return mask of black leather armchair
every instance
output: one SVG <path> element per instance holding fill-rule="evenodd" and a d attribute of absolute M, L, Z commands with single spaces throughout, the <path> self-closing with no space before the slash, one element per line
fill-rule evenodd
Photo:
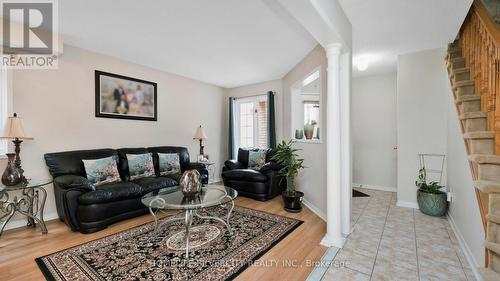
<path fill-rule="evenodd" d="M 83 233 L 91 233 L 105 228 L 112 223 L 147 213 L 148 209 L 141 202 L 142 196 L 149 192 L 164 188 L 177 188 L 179 176 L 159 176 L 158 157 L 157 153 L 176 153 L 180 154 L 181 171 L 192 169 L 199 169 L 200 174 L 208 176 L 208 172 L 203 166 L 190 164 L 188 150 L 182 147 L 170 147 L 142 148 L 106 149 L 71 151 L 45 154 L 45 161 L 54 180 L 54 191 L 58 215 L 61 221 L 65 222 L 73 231 L 79 231 Z M 114 156 L 118 159 L 118 168 L 122 181 L 104 184 L 96 187 L 87 180 L 85 170 L 82 159 L 95 159 Z M 152 152 L 153 158 L 153 163 L 158 174 L 154 177 L 150 177 L 133 180 L 129 179 L 126 154 L 138 154 Z"/>
<path fill-rule="evenodd" d="M 236 189 L 240 195 L 262 201 L 266 201 L 271 199 L 280 194 L 284 189 L 286 183 L 282 176 L 278 174 L 281 167 L 278 163 L 270 160 L 272 154 L 272 150 L 268 150 L 266 156 L 266 163 L 259 171 L 248 168 L 248 158 L 250 149 L 239 149 L 238 154 L 238 160 L 229 160 L 225 161 L 222 174 L 223 181 L 226 186 Z"/>

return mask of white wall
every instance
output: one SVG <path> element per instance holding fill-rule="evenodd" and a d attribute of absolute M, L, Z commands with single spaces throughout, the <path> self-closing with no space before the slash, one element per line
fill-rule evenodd
<path fill-rule="evenodd" d="M 416 207 L 416 190 L 415 181 L 419 167 L 417 153 L 434 153 L 445 154 L 447 137 L 448 97 L 450 93 L 450 87 L 444 59 L 445 55 L 445 49 L 436 49 L 407 54 L 398 56 L 397 77 L 398 90 L 397 101 L 397 130 L 398 152 L 397 189 L 398 205 L 409 207 Z"/>
<path fill-rule="evenodd" d="M 13 74 L 14 111 L 24 118 L 25 125 L 36 140 L 23 142 L 21 155 L 26 176 L 36 178 L 50 178 L 43 157 L 43 153 L 80 149 L 134 147 L 141 147 L 161 145 L 175 145 L 188 147 L 192 158 L 195 159 L 199 146 L 198 142 L 192 139 L 197 126 L 202 125 L 208 137 L 206 144 L 206 151 L 215 162 L 219 170 L 223 162 L 227 157 L 227 139 L 225 109 L 227 104 L 223 88 L 124 61 L 71 46 L 65 46 L 65 52 L 61 59 L 57 70 L 42 71 L 38 70 L 16 70 Z M 158 86 L 158 122 L 98 118 L 94 117 L 95 96 L 94 85 L 94 73 L 95 69 L 156 82 Z M 45 211 L 47 218 L 54 218 L 56 213 L 52 186 L 47 188 L 49 196 Z M 9 223 L 11 228 L 22 223 Z"/>
<path fill-rule="evenodd" d="M 484 238 L 484 233 L 479 210 L 478 202 L 477 202 L 464 143 L 460 127 L 459 118 L 450 88 L 448 97 L 449 111 L 448 109 L 447 170 L 447 185 L 452 194 L 452 202 L 451 202 L 448 215 L 456 228 L 460 234 L 459 239 L 463 239 L 466 248 L 465 251 L 472 259 L 473 267 L 482 266 L 484 263 L 484 248 L 483 244 Z"/>
<path fill-rule="evenodd" d="M 360 184 L 366 187 L 372 186 L 388 188 L 395 191 L 397 184 L 396 180 L 397 164 L 397 152 L 393 149 L 397 142 L 396 102 L 397 90 L 397 77 L 396 73 L 388 73 L 388 74 L 360 77 L 352 79 L 352 109 L 353 155 L 353 183 Z"/>
<path fill-rule="evenodd" d="M 306 204 L 322 217 L 326 219 L 326 144 L 323 137 L 322 143 L 303 143 L 297 142 L 296 147 L 303 150 L 298 154 L 305 159 L 304 164 L 307 168 L 301 171 L 296 181 L 297 189 L 305 193 L 304 199 Z M 325 108 L 327 95 L 326 74 L 327 60 L 324 48 L 318 45 L 300 62 L 287 74 L 282 78 L 284 104 L 283 111 L 284 115 L 283 122 L 284 139 L 292 139 L 291 119 L 291 115 L 296 113 L 291 112 L 291 88 L 294 83 L 303 79 L 317 68 L 320 67 L 321 90 L 322 100 L 321 107 L 322 121 L 320 136 L 326 136 L 326 112 Z"/>

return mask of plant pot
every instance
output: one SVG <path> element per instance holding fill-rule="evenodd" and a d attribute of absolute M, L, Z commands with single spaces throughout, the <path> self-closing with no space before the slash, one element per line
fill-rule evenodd
<path fill-rule="evenodd" d="M 300 212 L 302 209 L 301 203 L 303 199 L 304 195 L 304 193 L 299 191 L 295 191 L 294 193 L 282 192 L 282 196 L 284 203 L 284 209 L 289 212 L 296 213 Z"/>
<path fill-rule="evenodd" d="M 438 194 L 429 193 L 418 190 L 417 193 L 417 201 L 421 212 L 428 215 L 433 216 L 440 217 L 445 215 L 448 209 L 447 194 L 443 192 Z"/>
<path fill-rule="evenodd" d="M 314 131 L 314 127 L 316 127 L 313 125 L 308 124 L 304 125 L 304 134 L 306 139 L 309 140 L 313 138 Z"/>

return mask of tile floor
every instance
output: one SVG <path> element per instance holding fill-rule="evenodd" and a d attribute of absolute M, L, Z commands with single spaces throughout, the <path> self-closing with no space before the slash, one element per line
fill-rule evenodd
<path fill-rule="evenodd" d="M 352 221 L 354 228 L 344 247 L 338 251 L 332 264 L 321 278 L 325 281 L 336 280 L 346 281 L 351 280 L 432 280 L 475 281 L 473 274 L 462 252 L 446 218 L 437 218 L 424 215 L 420 211 L 396 206 L 396 193 L 363 189 L 357 189 L 370 195 L 370 197 L 354 197 L 352 205 Z"/>

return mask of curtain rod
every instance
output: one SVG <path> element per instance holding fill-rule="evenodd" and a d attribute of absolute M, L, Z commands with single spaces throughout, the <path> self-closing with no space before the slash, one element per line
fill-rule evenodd
<path fill-rule="evenodd" d="M 272 92 L 270 91 L 269 91 L 264 94 L 260 94 L 245 96 L 237 97 L 233 97 L 231 98 L 238 99 L 245 98 L 254 97 L 263 96 L 267 96 L 268 92 Z M 272 91 L 273 95 L 274 95 L 277 93 L 274 91 Z"/>

